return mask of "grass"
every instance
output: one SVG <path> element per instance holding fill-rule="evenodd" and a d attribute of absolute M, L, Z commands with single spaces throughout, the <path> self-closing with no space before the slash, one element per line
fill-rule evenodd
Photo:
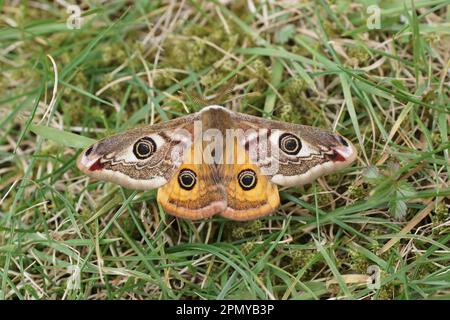
<path fill-rule="evenodd" d="M 126 1 L 112 1 L 99 6 L 90 1 L 82 5 L 83 21 L 81 30 L 66 28 L 67 9 L 50 1 L 33 2 L 5 1 L 0 3 L 0 86 L 2 94 L 0 101 L 0 299 L 433 299 L 450 299 L 449 134 L 450 114 L 449 84 L 450 2 L 443 0 L 402 1 L 304 1 L 294 7 L 280 1 L 197 1 L 139 1 L 131 8 Z M 237 81 L 225 105 L 250 114 L 337 130 L 356 144 L 359 156 L 354 166 L 300 188 L 281 189 L 282 205 L 276 215 L 245 223 L 234 222 L 218 217 L 196 223 L 167 216 L 156 203 L 155 191 L 137 192 L 87 178 L 76 169 L 75 160 L 82 147 L 105 136 L 138 125 L 165 121 L 200 109 L 189 98 L 192 94 L 212 97 L 233 77 Z M 366 25 L 368 5 L 380 3 L 381 9 L 381 29 L 369 30 Z M 370 265 L 379 268 L 380 287 L 367 286 Z"/>

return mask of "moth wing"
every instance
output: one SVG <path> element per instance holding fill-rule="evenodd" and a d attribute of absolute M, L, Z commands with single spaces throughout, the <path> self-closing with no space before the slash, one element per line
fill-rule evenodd
<path fill-rule="evenodd" d="M 321 176 L 341 169 L 351 164 L 356 158 L 356 149 L 349 140 L 341 136 L 319 128 L 270 120 L 233 112 L 232 116 L 236 127 L 251 133 L 239 140 L 244 148 L 249 154 L 250 158 L 273 183 L 283 186 L 289 186 L 302 185 L 310 182 Z M 291 152 L 287 152 L 286 147 L 290 144 L 299 147 Z"/>
<path fill-rule="evenodd" d="M 223 182 L 225 186 L 227 199 L 227 207 L 221 215 L 233 220 L 251 220 L 268 215 L 276 211 L 280 203 L 279 195 L 277 186 L 269 181 L 268 177 L 262 174 L 258 166 L 251 162 L 247 153 L 237 142 L 234 145 L 233 160 L 231 164 L 223 164 L 222 169 Z"/>
<path fill-rule="evenodd" d="M 163 185 L 169 181 L 183 162 L 183 155 L 192 144 L 194 125 L 194 121 L 198 119 L 198 114 L 193 114 L 155 125 L 132 129 L 100 140 L 82 152 L 77 161 L 77 167 L 87 175 L 100 180 L 110 181 L 130 189 L 145 190 L 157 188 Z M 137 144 L 141 141 L 145 142 L 148 148 L 153 150 L 150 155 L 143 157 L 137 153 Z"/>
<path fill-rule="evenodd" d="M 192 147 L 186 156 L 185 161 L 178 169 L 170 181 L 158 190 L 157 199 L 160 204 L 167 213 L 179 217 L 194 220 L 206 218 L 223 211 L 226 207 L 226 195 L 222 184 L 218 175 L 217 168 L 213 165 L 209 165 L 204 163 L 196 164 L 194 160 L 195 145 Z"/>

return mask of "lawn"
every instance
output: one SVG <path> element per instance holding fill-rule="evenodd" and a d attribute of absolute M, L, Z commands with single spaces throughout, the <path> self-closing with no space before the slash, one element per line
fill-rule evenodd
<path fill-rule="evenodd" d="M 0 299 L 450 299 L 450 164 L 449 160 L 450 90 L 450 0 L 349 1 L 345 0 L 275 1 L 211 1 L 191 0 L 187 1 L 81 1 L 79 20 L 76 9 L 69 10 L 59 1 L 0 1 Z M 219 217 L 197 222 L 179 219 L 166 214 L 156 202 L 156 191 L 137 192 L 86 177 L 75 166 L 77 155 L 91 142 L 129 128 L 166 121 L 201 109 L 200 98 L 223 98 L 223 105 L 243 113 L 334 130 L 353 141 L 359 156 L 352 166 L 302 187 L 283 188 L 280 192 L 282 204 L 277 214 L 249 222 L 235 222 Z M 227 87 L 232 87 L 226 95 L 219 94 Z"/>

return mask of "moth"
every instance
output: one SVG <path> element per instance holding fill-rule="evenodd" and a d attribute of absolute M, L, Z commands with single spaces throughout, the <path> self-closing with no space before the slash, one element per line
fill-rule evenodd
<path fill-rule="evenodd" d="M 314 127 L 270 120 L 232 111 L 218 105 L 211 105 L 195 113 L 159 124 L 134 129 L 102 139 L 82 152 L 77 161 L 78 168 L 87 175 L 94 178 L 113 182 L 127 188 L 139 190 L 157 189 L 157 200 L 166 213 L 179 217 L 195 220 L 210 217 L 217 214 L 233 220 L 251 220 L 274 213 L 280 205 L 278 186 L 288 187 L 306 184 L 321 176 L 346 167 L 356 159 L 356 149 L 349 140 L 339 135 Z"/>

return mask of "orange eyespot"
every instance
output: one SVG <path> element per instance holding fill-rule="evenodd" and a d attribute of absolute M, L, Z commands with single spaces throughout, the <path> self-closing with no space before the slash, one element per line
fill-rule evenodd
<path fill-rule="evenodd" d="M 182 170 L 181 170 L 178 176 L 178 181 L 181 188 L 187 190 L 192 190 L 194 187 L 196 183 L 197 179 L 197 177 L 194 171 L 188 169 L 184 169 Z"/>
<path fill-rule="evenodd" d="M 257 183 L 257 179 L 256 174 L 253 170 L 249 169 L 248 169 L 241 171 L 238 175 L 238 180 L 239 184 L 243 190 L 249 190 L 253 189 L 256 185 Z"/>

